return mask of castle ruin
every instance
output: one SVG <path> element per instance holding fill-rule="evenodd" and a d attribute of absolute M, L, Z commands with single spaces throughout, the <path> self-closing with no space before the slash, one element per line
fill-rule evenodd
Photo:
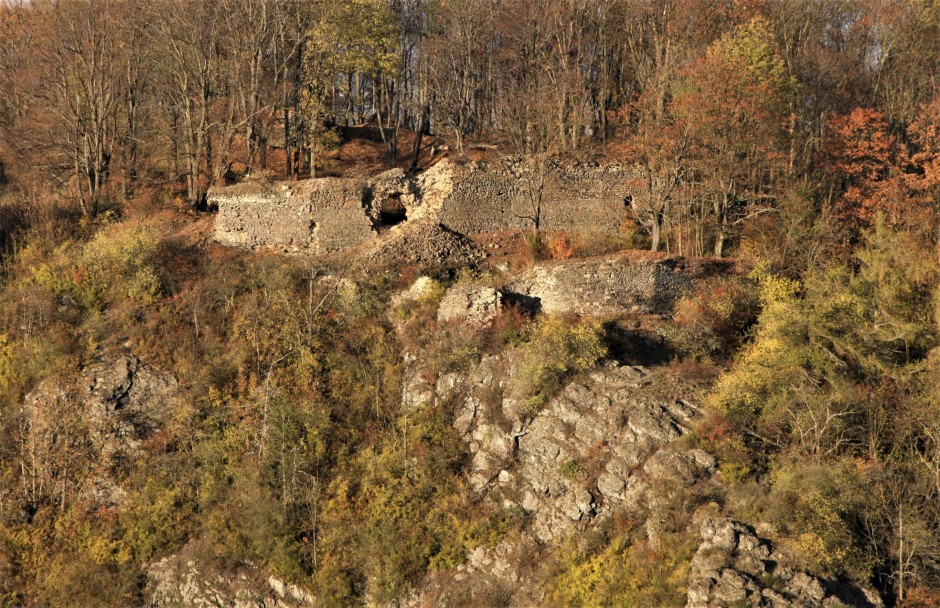
<path fill-rule="evenodd" d="M 628 171 L 619 165 L 537 166 L 520 160 L 504 159 L 492 164 L 473 162 L 461 164 L 445 159 L 416 177 L 394 169 L 367 180 L 346 178 L 325 178 L 279 183 L 250 182 L 209 190 L 209 203 L 218 207 L 214 240 L 226 245 L 253 249 L 267 247 L 288 251 L 322 254 L 345 250 L 373 239 L 385 228 L 405 222 L 434 221 L 450 230 L 469 236 L 491 232 L 534 229 L 580 233 L 616 234 L 626 218 L 628 196 Z"/>

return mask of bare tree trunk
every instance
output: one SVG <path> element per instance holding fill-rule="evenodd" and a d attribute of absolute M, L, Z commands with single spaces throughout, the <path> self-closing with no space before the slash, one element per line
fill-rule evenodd
<path fill-rule="evenodd" d="M 171 142 L 173 153 L 174 180 L 178 179 L 181 173 L 180 162 L 179 128 L 179 122 L 178 113 L 175 108 L 171 110 Z"/>
<path fill-rule="evenodd" d="M 723 257 L 724 249 L 727 236 L 726 216 L 730 198 L 728 193 L 723 193 L 721 200 L 716 200 L 715 205 L 716 236 L 713 253 L 714 257 L 719 258 Z"/>
<path fill-rule="evenodd" d="M 651 230 L 651 251 L 655 252 L 659 251 L 661 239 L 663 219 L 663 214 L 660 212 L 654 214 Z"/>
<path fill-rule="evenodd" d="M 723 256 L 726 236 L 722 229 L 717 232 L 713 255 L 717 258 L 722 258 Z"/>
<path fill-rule="evenodd" d="M 418 166 L 423 136 L 427 126 L 429 113 L 429 109 L 426 105 L 422 110 L 416 132 L 412 150 L 412 160 L 410 166 L 410 171 L 415 171 Z"/>

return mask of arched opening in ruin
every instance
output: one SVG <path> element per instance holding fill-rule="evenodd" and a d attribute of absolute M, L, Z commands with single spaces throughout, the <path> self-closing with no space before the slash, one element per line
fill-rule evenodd
<path fill-rule="evenodd" d="M 396 193 L 390 195 L 383 200 L 379 214 L 379 223 L 382 228 L 386 228 L 401 224 L 407 220 L 407 209 L 402 200 L 401 193 Z"/>

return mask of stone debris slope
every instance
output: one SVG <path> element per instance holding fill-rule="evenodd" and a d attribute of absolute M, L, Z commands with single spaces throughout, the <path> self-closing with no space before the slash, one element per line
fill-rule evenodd
<path fill-rule="evenodd" d="M 357 260 L 354 265 L 362 269 L 377 268 L 393 268 L 414 267 L 430 272 L 474 266 L 484 259 L 484 254 L 471 240 L 440 225 L 431 221 L 420 221 L 393 228 L 378 240 L 357 251 Z"/>

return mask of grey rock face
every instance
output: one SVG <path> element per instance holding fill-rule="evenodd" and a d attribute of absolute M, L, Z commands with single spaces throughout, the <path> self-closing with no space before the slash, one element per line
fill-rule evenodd
<path fill-rule="evenodd" d="M 700 528 L 702 542 L 692 560 L 688 583 L 687 608 L 707 608 L 729 606 L 746 606 L 768 608 L 859 606 L 873 607 L 883 605 L 875 594 L 863 590 L 841 588 L 830 592 L 819 579 L 787 566 L 787 557 L 775 550 L 769 542 L 759 538 L 750 526 L 728 519 L 705 519 Z"/>
<path fill-rule="evenodd" d="M 447 290 L 438 310 L 438 322 L 457 321 L 480 327 L 490 325 L 495 321 L 501 309 L 502 301 L 502 294 L 491 287 L 470 283 L 459 283 Z"/>
<path fill-rule="evenodd" d="M 407 606 L 447 605 L 447 599 L 459 593 L 509 606 L 541 606 L 539 592 L 523 574 L 531 555 L 591 526 L 620 509 L 655 513 L 658 502 L 709 477 L 716 464 L 714 458 L 700 450 L 679 450 L 671 444 L 688 430 L 697 415 L 696 389 L 671 376 L 667 370 L 612 364 L 573 381 L 533 416 L 520 415 L 521 398 L 514 394 L 514 363 L 511 354 L 485 356 L 470 373 L 441 375 L 429 398 L 427 383 L 422 392 L 429 407 L 446 403 L 455 407 L 454 428 L 464 437 L 470 457 L 470 486 L 476 494 L 526 514 L 528 523 L 520 535 L 493 548 L 478 548 L 470 555 L 467 563 L 448 574 L 434 574 L 414 594 Z M 658 529 L 653 523 L 648 526 L 652 540 Z"/>
<path fill-rule="evenodd" d="M 285 583 L 273 576 L 265 577 L 249 565 L 245 565 L 234 571 L 220 573 L 198 559 L 176 554 L 153 564 L 147 570 L 146 608 L 168 608 L 172 607 L 201 608 L 299 608 L 315 605 L 315 598 L 299 587 Z"/>
<path fill-rule="evenodd" d="M 100 437 L 105 441 L 114 441 L 113 446 L 116 450 L 135 450 L 140 441 L 148 437 L 161 426 L 168 416 L 178 392 L 176 380 L 170 375 L 143 364 L 134 356 L 123 356 L 113 361 L 89 368 L 82 376 L 87 383 L 85 397 L 92 419 L 99 425 Z"/>
<path fill-rule="evenodd" d="M 568 386 L 530 421 L 520 423 L 519 429 L 510 434 L 514 442 L 513 461 L 509 463 L 514 480 L 509 493 L 519 497 L 518 503 L 533 516 L 532 530 L 539 540 L 548 542 L 579 526 L 622 506 L 637 509 L 649 506 L 651 499 L 650 480 L 685 487 L 710 472 L 716 464 L 707 455 L 672 451 L 666 446 L 686 432 L 697 411 L 687 388 L 642 367 L 610 366 Z M 474 458 L 475 465 L 481 455 L 493 459 L 491 446 L 500 447 L 498 442 L 483 443 Z"/>
<path fill-rule="evenodd" d="M 483 607 L 534 606 L 541 605 L 538 591 L 519 573 L 520 565 L 530 560 L 537 550 L 531 540 L 523 538 L 516 542 L 502 541 L 492 548 L 478 547 L 471 552 L 466 562 L 450 572 L 431 573 L 423 585 L 413 591 L 403 604 L 409 608 L 420 608 L 454 606 L 479 606 Z"/>
<path fill-rule="evenodd" d="M 529 567 L 538 555 L 622 512 L 644 523 L 649 547 L 656 549 L 665 534 L 675 533 L 676 507 L 692 497 L 703 497 L 715 483 L 716 458 L 701 449 L 683 447 L 682 436 L 689 432 L 699 415 L 697 387 L 680 380 L 669 367 L 648 368 L 612 363 L 572 381 L 535 413 L 525 413 L 516 377 L 520 364 L 512 350 L 484 357 L 467 372 L 442 374 L 434 384 L 429 378 L 417 378 L 420 358 L 412 356 L 405 377 L 415 376 L 410 407 L 454 407 L 454 427 L 464 439 L 469 456 L 468 486 L 479 498 L 525 516 L 522 529 L 492 548 L 475 548 L 466 563 L 452 571 L 430 574 L 413 592 L 406 606 L 474 605 L 475 601 L 511 606 L 540 606 L 543 599 Z M 792 566 L 789 558 L 745 524 L 713 516 L 700 525 L 701 544 L 690 566 L 687 590 L 688 608 L 723 606 L 790 607 L 882 606 L 875 593 L 822 580 Z M 696 515 L 687 534 L 699 533 L 700 516 Z"/>
<path fill-rule="evenodd" d="M 666 446 L 686 432 L 698 410 L 693 404 L 694 390 L 661 371 L 613 364 L 568 385 L 531 419 L 520 414 L 520 399 L 513 393 L 512 362 L 490 355 L 466 376 L 449 375 L 439 378 L 435 393 L 442 399 L 456 399 L 455 428 L 465 437 L 471 458 L 470 485 L 480 494 L 499 492 L 504 504 L 520 507 L 531 515 L 531 531 L 540 542 L 552 541 L 620 507 L 647 508 L 667 487 L 684 488 L 709 474 L 716 466 L 713 458 L 701 450 L 676 451 Z M 656 481 L 656 492 L 651 492 L 650 480 Z"/>
<path fill-rule="evenodd" d="M 25 398 L 24 411 L 30 427 L 30 432 L 37 446 L 53 446 L 64 431 L 63 420 L 68 417 L 72 433 L 78 435 L 97 456 L 97 470 L 93 472 L 87 494 L 104 502 L 117 502 L 123 493 L 110 477 L 113 470 L 124 461 L 133 457 L 142 442 L 158 430 L 167 418 L 178 393 L 177 382 L 173 377 L 144 364 L 131 354 L 86 368 L 71 382 L 64 383 L 46 380 Z M 39 447 L 40 454 L 46 448 Z"/>

